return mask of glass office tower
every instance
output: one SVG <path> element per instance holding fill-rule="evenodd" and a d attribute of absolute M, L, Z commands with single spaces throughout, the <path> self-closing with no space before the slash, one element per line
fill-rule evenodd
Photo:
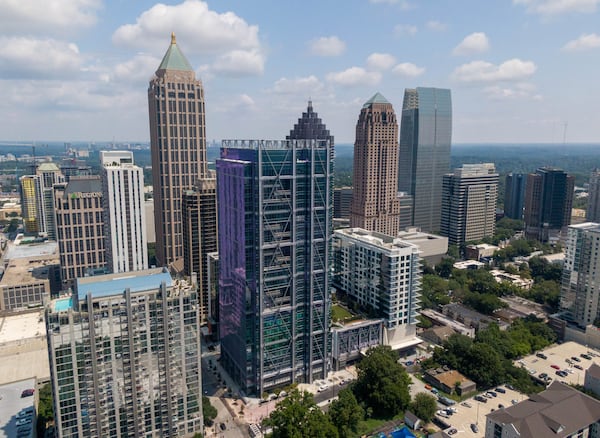
<path fill-rule="evenodd" d="M 325 377 L 328 369 L 330 346 L 328 334 L 330 322 L 330 271 L 333 201 L 333 149 L 328 131 L 322 130 L 324 140 L 306 139 L 278 141 L 223 141 L 220 158 L 217 162 L 217 180 L 220 266 L 219 291 L 221 353 L 222 365 L 246 393 L 260 394 L 272 388 L 296 382 L 309 382 Z M 290 137 L 303 131 L 295 128 Z"/>
<path fill-rule="evenodd" d="M 443 175 L 449 172 L 452 125 L 452 114 L 451 93 L 449 89 L 429 88 L 418 87 L 417 89 L 405 89 L 401 121 L 399 157 L 398 190 L 413 196 L 412 224 L 426 231 L 440 231 L 442 185 Z"/>

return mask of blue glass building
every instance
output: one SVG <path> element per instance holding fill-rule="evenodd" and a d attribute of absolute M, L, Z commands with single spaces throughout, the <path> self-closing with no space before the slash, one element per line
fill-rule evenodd
<path fill-rule="evenodd" d="M 329 368 L 330 344 L 329 337 L 330 315 L 330 271 L 333 201 L 333 139 L 317 117 L 310 105 L 286 140 L 278 141 L 222 141 L 221 157 L 217 162 L 217 187 L 219 216 L 219 253 L 220 257 L 219 296 L 221 364 L 246 393 L 257 394 L 295 382 L 309 382 L 325 377 Z"/>
<path fill-rule="evenodd" d="M 449 89 L 429 88 L 418 87 L 417 89 L 405 89 L 402 113 L 399 146 L 399 159 L 398 190 L 413 196 L 412 225 L 419 227 L 424 231 L 440 231 L 442 186 L 443 175 L 449 172 L 452 128 L 452 113 L 451 94 Z"/>

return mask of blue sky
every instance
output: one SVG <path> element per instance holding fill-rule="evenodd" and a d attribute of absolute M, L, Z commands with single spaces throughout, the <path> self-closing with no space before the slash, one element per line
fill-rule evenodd
<path fill-rule="evenodd" d="M 600 33 L 599 0 L 368 0 L 322 1 L 242 0 L 164 2 L 134 0 L 0 0 L 0 81 L 4 90 L 0 106 L 0 139 L 9 140 L 148 141 L 147 85 L 169 44 L 171 30 L 176 33 L 178 43 L 205 85 L 207 138 L 283 138 L 312 97 L 315 108 L 340 143 L 353 143 L 355 124 L 362 104 L 378 90 L 400 111 L 404 89 L 427 85 L 452 89 L 454 143 L 501 142 L 562 142 L 566 133 L 566 142 L 598 142 L 600 138 Z"/>

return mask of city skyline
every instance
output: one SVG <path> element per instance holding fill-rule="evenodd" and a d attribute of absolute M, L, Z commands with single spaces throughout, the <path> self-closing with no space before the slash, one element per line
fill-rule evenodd
<path fill-rule="evenodd" d="M 0 69 L 8 94 L 1 104 L 5 116 L 0 126 L 7 140 L 95 140 L 148 141 L 144 87 L 162 56 L 163 43 L 172 31 L 177 34 L 183 50 L 207 89 L 207 138 L 282 138 L 285 122 L 303 109 L 304 102 L 311 97 L 340 143 L 352 143 L 356 109 L 378 90 L 399 109 L 404 88 L 431 86 L 453 89 L 455 142 L 583 142 L 595 140 L 599 116 L 594 110 L 595 95 L 589 92 L 595 70 L 593 52 L 599 48 L 597 0 L 525 0 L 431 4 L 397 0 L 353 0 L 344 11 L 327 4 L 284 5 L 266 1 L 251 5 L 238 0 L 218 3 L 192 0 L 162 4 L 147 1 L 117 6 L 106 1 L 58 1 L 54 10 L 46 2 L 0 5 L 1 28 Z M 303 22 L 303 32 L 289 31 L 289 23 Z M 241 114 L 234 127 L 230 122 L 233 114 Z M 355 28 L 379 30 L 375 32 L 355 32 Z"/>

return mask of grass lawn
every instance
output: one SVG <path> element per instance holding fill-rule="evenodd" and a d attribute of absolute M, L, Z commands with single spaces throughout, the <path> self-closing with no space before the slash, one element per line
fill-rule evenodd
<path fill-rule="evenodd" d="M 375 419 L 371 418 L 371 419 L 364 420 L 360 422 L 357 427 L 357 432 L 356 437 L 359 437 L 363 435 L 366 435 L 378 429 L 384 425 L 384 424 L 390 420 L 379 419 Z"/>
<path fill-rule="evenodd" d="M 346 319 L 351 318 L 353 315 L 348 311 L 344 308 L 339 305 L 336 304 L 332 306 L 332 318 L 333 322 L 342 321 Z"/>

